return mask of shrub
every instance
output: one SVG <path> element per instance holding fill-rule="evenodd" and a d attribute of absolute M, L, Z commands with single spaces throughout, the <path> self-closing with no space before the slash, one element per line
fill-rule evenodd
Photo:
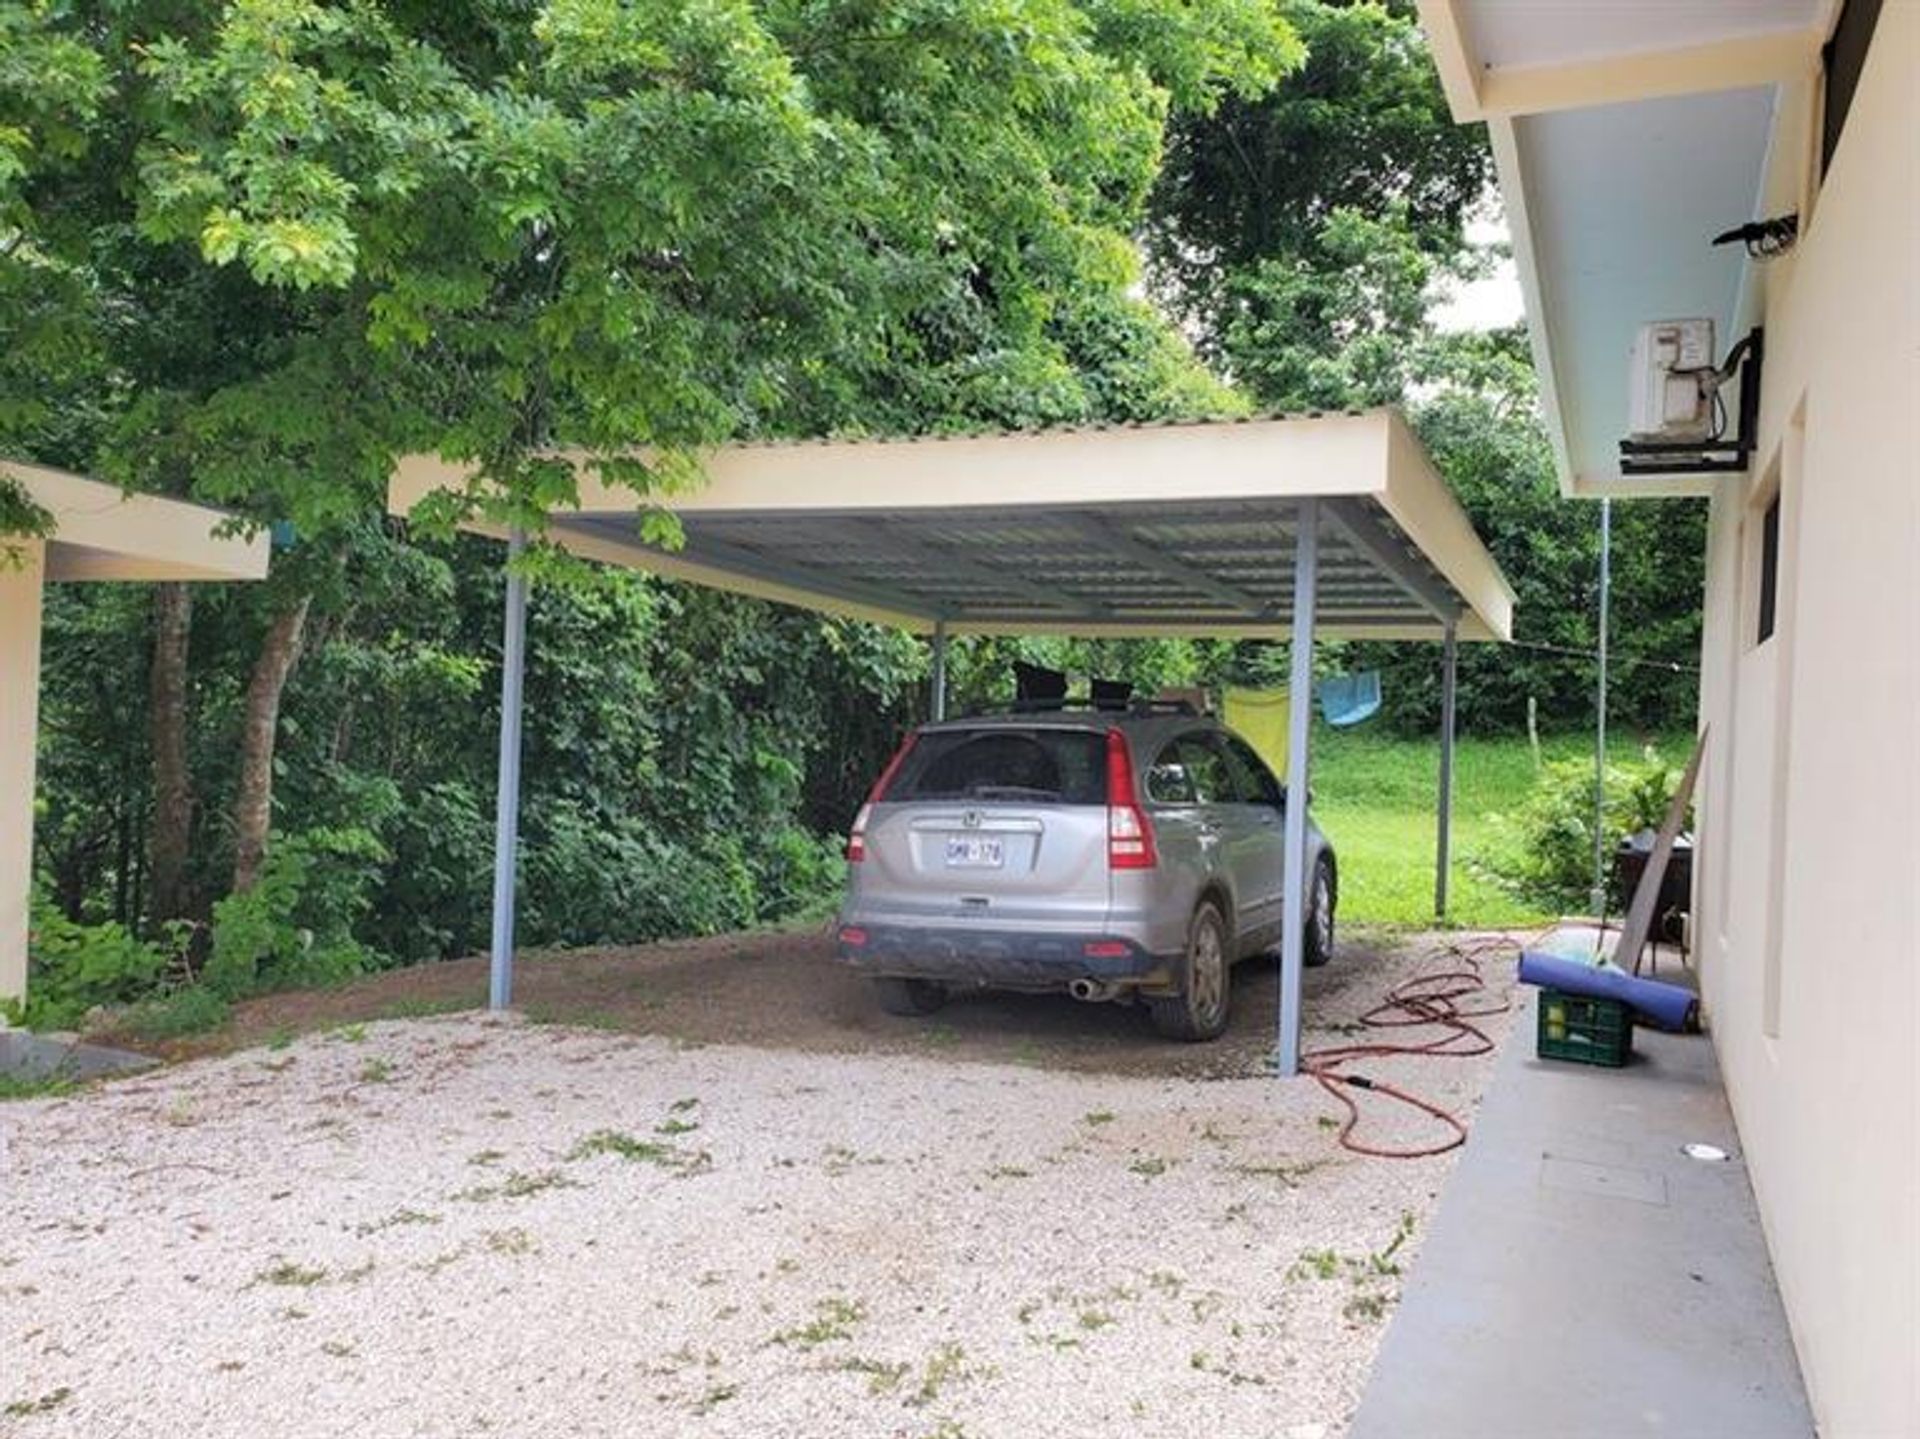
<path fill-rule="evenodd" d="M 275 838 L 254 887 L 219 901 L 213 908 L 212 947 L 202 979 L 219 996 L 229 1001 L 260 990 L 334 983 L 370 968 L 372 954 L 351 937 L 352 924 L 365 912 L 367 890 L 387 852 L 369 831 L 344 827 Z"/>
<path fill-rule="evenodd" d="M 1504 842 L 1476 857 L 1479 866 L 1522 898 L 1550 907 L 1570 908 L 1585 905 L 1590 897 L 1594 847 L 1594 766 L 1589 759 L 1568 759 L 1547 764 L 1522 808 L 1515 815 L 1495 817 Z M 1626 835 L 1661 823 L 1680 774 L 1649 746 L 1638 763 L 1610 763 L 1607 768 L 1605 835 L 1608 885 L 1611 890 L 1612 852 Z M 1609 902 L 1617 907 L 1621 897 L 1610 893 Z"/>
<path fill-rule="evenodd" d="M 179 987 L 163 997 L 144 1001 L 135 1005 L 124 1014 L 118 1027 L 131 1036 L 150 1041 L 174 1039 L 215 1029 L 225 1022 L 230 1012 L 229 1001 L 204 984 L 192 984 Z"/>
<path fill-rule="evenodd" d="M 4 1002 L 6 1018 L 31 1029 L 63 1029 L 76 1027 L 93 1007 L 126 1003 L 154 992 L 185 939 L 183 927 L 170 930 L 168 946 L 142 941 L 116 923 L 86 924 L 70 919 L 37 887 L 31 898 L 28 1000 Z"/>

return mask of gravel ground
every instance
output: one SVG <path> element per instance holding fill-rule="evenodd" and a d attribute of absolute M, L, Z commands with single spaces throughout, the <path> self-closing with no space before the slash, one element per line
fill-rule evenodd
<path fill-rule="evenodd" d="M 1341 1151 L 1328 1124 L 1338 1108 L 1311 1082 L 1098 1075 L 929 1055 L 796 1052 L 466 1016 L 379 1022 L 174 1067 L 70 1096 L 0 1106 L 0 1434 L 41 1435 L 670 1435 L 1013 1439 L 1080 1434 L 1335 1439 L 1352 1411 L 1450 1159 L 1371 1161 Z M 1386 1061 L 1370 1069 L 1464 1112 L 1476 1102 L 1491 1060 Z M 1307 1039 L 1331 1044 L 1386 985 L 1421 965 L 1411 951 L 1373 963 Z M 1426 1134 L 1383 1113 L 1371 1134 L 1388 1140 Z"/>

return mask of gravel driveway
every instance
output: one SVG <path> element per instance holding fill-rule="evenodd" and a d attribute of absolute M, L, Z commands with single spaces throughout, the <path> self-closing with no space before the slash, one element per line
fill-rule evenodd
<path fill-rule="evenodd" d="M 1351 1412 L 1450 1159 L 1380 1162 L 1345 1153 L 1328 1126 L 1337 1109 L 1312 1082 L 1097 1075 L 932 1055 L 795 1052 L 464 1016 L 359 1025 L 0 1111 L 0 1432 L 25 1436 L 784 1435 L 1037 1439 L 1041 1436 L 1338 1436 Z M 1491 1060 L 1386 1061 L 1373 1070 L 1464 1112 L 1476 1101 Z M 1307 1043 L 1332 1043 L 1385 986 L 1422 963 L 1411 951 L 1373 963 Z M 1376 1137 L 1415 1136 L 1383 1115 Z"/>

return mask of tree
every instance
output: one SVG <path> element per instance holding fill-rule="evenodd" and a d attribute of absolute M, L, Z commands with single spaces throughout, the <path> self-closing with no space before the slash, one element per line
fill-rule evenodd
<path fill-rule="evenodd" d="M 688 3 L 684 0 L 322 4 L 299 0 L 50 4 L 15 25 L 79 77 L 71 143 L 41 147 L 5 201 L 46 308 L 44 333 L 85 340 L 90 371 L 42 346 L 45 403 L 0 444 L 152 489 L 215 501 L 292 534 L 267 585 L 156 605 L 148 647 L 153 864 L 160 897 L 190 907 L 259 876 L 272 827 L 366 823 L 462 887 L 472 876 L 395 799 L 401 785 L 466 843 L 484 744 L 444 756 L 446 715 L 386 725 L 380 687 L 436 675 L 435 704 L 468 707 L 495 622 L 463 611 L 488 582 L 463 544 L 449 594 L 405 542 L 371 522 L 395 453 L 424 447 L 482 461 L 494 491 L 473 501 L 524 523 L 565 496 L 572 477 L 539 457 L 549 443 L 655 450 L 650 466 L 607 461 L 608 474 L 639 489 L 675 482 L 698 447 L 738 435 L 927 429 L 1219 412 L 1237 403 L 1133 291 L 1139 273 L 1129 245 L 1172 112 L 1259 94 L 1299 59 L 1288 29 L 1265 0 L 1192 6 L 1167 0 Z M 743 722 L 718 752 L 719 719 L 686 737 L 701 783 L 583 827 L 564 784 L 528 825 L 542 844 L 628 842 L 642 816 L 690 838 L 749 812 L 712 803 L 721 774 L 779 814 L 799 804 L 801 763 Z M 836 681 L 843 712 L 854 674 L 895 675 L 918 652 L 729 600 L 639 603 L 656 588 L 611 581 L 626 615 L 752 659 L 767 633 Z M 404 595 L 428 624 L 463 606 L 457 642 L 422 646 L 387 632 L 367 593 Z M 616 790 L 642 759 L 621 737 L 583 739 Z M 355 766 L 384 751 L 428 750 L 436 764 Z M 543 623 L 592 601 L 553 592 L 537 603 Z M 434 898 L 408 911 L 439 927 L 455 906 Z"/>
<path fill-rule="evenodd" d="M 1392 224 L 1396 249 L 1404 244 L 1430 265 L 1446 266 L 1464 253 L 1464 220 L 1485 200 L 1492 166 L 1481 127 L 1454 124 L 1411 6 L 1403 0 L 1284 0 L 1283 13 L 1306 50 L 1306 63 L 1287 83 L 1261 95 L 1228 97 L 1213 111 L 1186 111 L 1172 121 L 1164 166 L 1152 196 L 1146 237 L 1158 294 L 1196 329 L 1205 352 L 1223 364 L 1232 358 L 1228 340 L 1250 296 L 1275 284 L 1288 286 L 1349 270 L 1364 253 L 1365 225 Z"/>
<path fill-rule="evenodd" d="M 1409 6 L 1354 0 L 1290 0 L 1284 10 L 1308 50 L 1304 69 L 1275 92 L 1174 121 L 1166 164 L 1151 201 L 1148 240 L 1157 292 L 1187 319 L 1206 355 L 1265 407 L 1296 411 L 1396 404 L 1408 409 L 1435 462 L 1517 591 L 1516 648 L 1467 647 L 1460 666 L 1462 723 L 1484 730 L 1519 728 L 1533 700 L 1548 724 L 1590 724 L 1598 557 L 1595 513 L 1558 495 L 1523 334 L 1438 335 L 1429 319 L 1442 285 L 1478 265 L 1464 222 L 1487 198 L 1492 175 L 1483 133 L 1454 124 Z M 1615 508 L 1614 616 L 1625 655 L 1613 696 L 1614 716 L 1654 729 L 1686 726 L 1694 695 L 1686 674 L 1639 660 L 1682 660 L 1697 649 L 1704 517 L 1697 501 L 1637 502 Z M 1439 718 L 1438 669 L 1428 646 L 1357 644 L 1342 649 L 1340 663 L 1384 671 L 1387 724 L 1428 734 Z M 1229 664 L 1239 670 L 1256 662 L 1244 646 Z"/>

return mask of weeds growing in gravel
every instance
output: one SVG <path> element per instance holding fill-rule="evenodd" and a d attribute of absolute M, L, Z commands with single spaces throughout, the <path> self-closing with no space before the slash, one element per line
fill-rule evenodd
<path fill-rule="evenodd" d="M 582 1138 L 567 1155 L 568 1161 L 578 1161 L 610 1154 L 629 1162 L 650 1164 L 684 1175 L 698 1172 L 711 1167 L 711 1156 L 705 1151 L 690 1151 L 650 1140 L 644 1140 L 617 1130 L 598 1130 Z"/>
<path fill-rule="evenodd" d="M 394 1077 L 393 1065 L 385 1059 L 374 1058 L 364 1062 L 358 1074 L 358 1078 L 361 1083 L 376 1084 L 391 1082 Z"/>
<path fill-rule="evenodd" d="M 497 1199 L 515 1199 L 528 1197 L 552 1189 L 581 1187 L 579 1183 L 557 1170 L 546 1170 L 533 1173 L 512 1171 L 499 1184 L 474 1186 L 448 1196 L 453 1200 L 469 1202 L 485 1202 Z"/>
<path fill-rule="evenodd" d="M 72 1397 L 71 1387 L 62 1386 L 36 1398 L 10 1402 L 0 1410 L 0 1416 L 11 1418 L 22 1418 L 51 1412 L 61 1407 Z"/>
<path fill-rule="evenodd" d="M 1109 1124 L 1116 1118 L 1113 1112 L 1104 1110 L 1088 1111 L 1082 1118 L 1083 1123 L 1091 1127 L 1097 1127 Z"/>
<path fill-rule="evenodd" d="M 903 1402 L 914 1407 L 926 1407 L 935 1401 L 947 1385 L 973 1378 L 990 1376 L 994 1371 L 990 1367 L 969 1364 L 965 1349 L 957 1343 L 945 1343 L 932 1352 L 924 1362 L 919 1385 Z"/>
<path fill-rule="evenodd" d="M 1155 1156 L 1149 1156 L 1131 1162 L 1128 1166 L 1129 1172 L 1151 1178 L 1160 1176 L 1166 1173 L 1169 1167 L 1169 1160 Z"/>
<path fill-rule="evenodd" d="M 363 1222 L 354 1226 L 353 1232 L 361 1238 L 392 1228 L 403 1226 L 437 1224 L 441 1222 L 441 1216 L 408 1208 L 403 1208 L 380 1219 Z"/>
<path fill-rule="evenodd" d="M 779 1331 L 772 1336 L 772 1343 L 808 1350 L 830 1342 L 851 1338 L 853 1326 L 865 1320 L 867 1312 L 863 1302 L 830 1295 L 816 1302 L 814 1318 L 807 1323 L 788 1330 Z"/>
<path fill-rule="evenodd" d="M 829 1370 L 859 1374 L 866 1377 L 868 1393 L 876 1398 L 896 1391 L 912 1369 L 911 1364 L 904 1362 L 888 1362 L 858 1356 L 834 1361 L 826 1366 Z"/>
<path fill-rule="evenodd" d="M 1238 1163 L 1228 1166 L 1229 1172 L 1248 1178 L 1266 1178 L 1277 1179 L 1288 1189 L 1299 1188 L 1299 1181 L 1323 1167 L 1325 1161 L 1314 1160 L 1293 1164 L 1260 1164 Z"/>
<path fill-rule="evenodd" d="M 329 1272 L 323 1267 L 307 1267 L 288 1261 L 284 1261 L 259 1272 L 255 1277 L 256 1282 L 270 1285 L 290 1287 L 312 1287 L 325 1281 Z"/>

